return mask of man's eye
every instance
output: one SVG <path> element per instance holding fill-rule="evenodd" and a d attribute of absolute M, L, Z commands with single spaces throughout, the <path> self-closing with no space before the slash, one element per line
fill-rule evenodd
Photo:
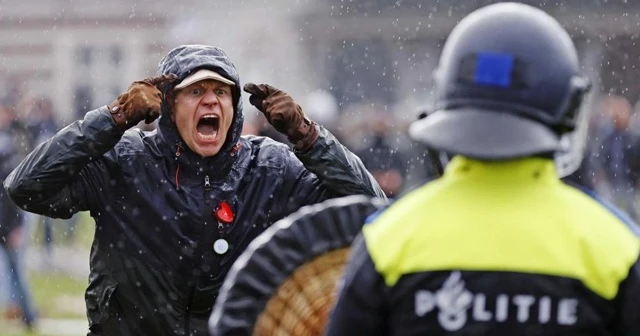
<path fill-rule="evenodd" d="M 196 95 L 200 95 L 202 91 L 200 88 L 194 88 L 191 90 L 191 94 Z"/>
<path fill-rule="evenodd" d="M 218 95 L 223 95 L 227 93 L 227 91 L 223 89 L 218 89 L 217 92 Z"/>

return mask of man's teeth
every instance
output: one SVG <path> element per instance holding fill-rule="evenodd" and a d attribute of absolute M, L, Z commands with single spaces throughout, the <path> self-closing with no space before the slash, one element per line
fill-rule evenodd
<path fill-rule="evenodd" d="M 198 136 L 203 139 L 206 140 L 212 140 L 216 138 L 218 132 L 216 131 L 215 131 L 211 134 L 203 134 L 199 132 L 197 132 Z"/>

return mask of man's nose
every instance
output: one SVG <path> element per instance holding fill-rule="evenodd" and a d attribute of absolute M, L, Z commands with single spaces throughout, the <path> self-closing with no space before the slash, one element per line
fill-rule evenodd
<path fill-rule="evenodd" d="M 209 89 L 205 91 L 205 92 L 202 99 L 202 103 L 206 105 L 214 105 L 218 103 L 218 98 L 214 91 L 215 90 Z"/>

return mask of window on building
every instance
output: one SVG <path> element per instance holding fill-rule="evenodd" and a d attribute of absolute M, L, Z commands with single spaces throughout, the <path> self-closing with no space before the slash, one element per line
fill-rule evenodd
<path fill-rule="evenodd" d="M 113 65 L 117 66 L 121 64 L 123 55 L 121 47 L 117 45 L 112 45 L 114 46 L 111 46 L 109 51 L 110 55 L 110 61 Z"/>
<path fill-rule="evenodd" d="M 92 96 L 92 90 L 90 86 L 86 85 L 80 85 L 75 88 L 74 93 L 74 110 L 77 117 L 82 118 L 86 112 L 88 112 L 93 105 Z"/>
<path fill-rule="evenodd" d="M 90 46 L 85 46 L 87 45 L 83 46 L 78 46 L 76 49 L 76 59 L 78 64 L 86 66 L 91 66 L 93 59 L 93 48 Z"/>

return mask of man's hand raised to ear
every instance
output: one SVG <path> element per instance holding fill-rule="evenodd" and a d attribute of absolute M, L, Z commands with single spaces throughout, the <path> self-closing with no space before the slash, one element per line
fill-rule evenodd
<path fill-rule="evenodd" d="M 152 122 L 160 116 L 163 95 L 177 77 L 171 74 L 148 78 L 141 81 L 136 81 L 131 84 L 126 92 L 122 93 L 116 100 L 109 105 L 109 109 L 114 120 L 120 129 L 126 130 L 136 125 L 143 120 L 148 124 Z"/>
<path fill-rule="evenodd" d="M 301 108 L 290 95 L 285 92 L 266 84 L 259 84 L 249 83 L 244 86 L 244 91 L 252 95 L 249 98 L 250 103 L 263 113 L 268 121 L 276 130 L 285 135 L 298 151 L 305 151 L 313 145 L 319 136 L 319 130 L 317 124 L 307 118 Z"/>

